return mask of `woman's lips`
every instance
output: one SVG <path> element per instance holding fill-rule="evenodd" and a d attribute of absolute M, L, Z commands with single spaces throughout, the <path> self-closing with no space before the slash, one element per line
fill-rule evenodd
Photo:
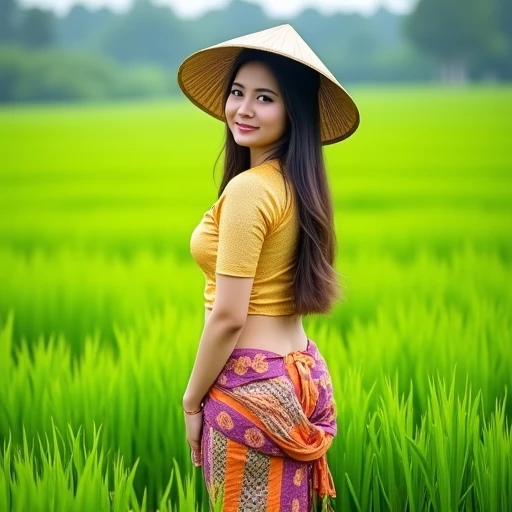
<path fill-rule="evenodd" d="M 238 123 L 236 123 L 237 126 L 240 132 L 247 133 L 252 132 L 260 128 L 256 127 L 253 127 L 251 126 Z"/>

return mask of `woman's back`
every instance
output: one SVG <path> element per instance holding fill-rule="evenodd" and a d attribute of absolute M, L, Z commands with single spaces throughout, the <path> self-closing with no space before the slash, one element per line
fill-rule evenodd
<path fill-rule="evenodd" d="M 300 227 L 296 202 L 290 187 L 286 190 L 283 176 L 280 171 L 278 161 L 272 160 L 260 166 L 250 169 L 235 177 L 219 199 L 205 215 L 191 236 L 191 253 L 203 271 L 206 280 L 204 293 L 205 305 L 205 322 L 211 312 L 215 298 L 215 273 L 236 277 L 254 277 L 247 319 L 236 346 L 240 348 L 258 348 L 285 355 L 291 351 L 306 349 L 307 338 L 302 325 L 302 317 L 295 314 L 294 289 L 294 276 Z"/>

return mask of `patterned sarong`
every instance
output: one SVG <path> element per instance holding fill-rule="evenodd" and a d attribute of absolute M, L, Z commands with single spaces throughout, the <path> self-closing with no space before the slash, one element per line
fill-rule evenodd
<path fill-rule="evenodd" d="M 331 379 L 326 364 L 315 343 L 308 339 L 308 348 L 303 351 L 296 351 L 284 356 L 269 351 L 254 349 L 235 349 L 210 391 L 204 406 L 204 423 L 201 454 L 204 477 L 211 502 L 222 500 L 222 512 L 310 512 L 314 493 L 324 504 L 335 495 L 334 484 L 327 464 L 326 453 L 336 433 L 336 416 Z"/>

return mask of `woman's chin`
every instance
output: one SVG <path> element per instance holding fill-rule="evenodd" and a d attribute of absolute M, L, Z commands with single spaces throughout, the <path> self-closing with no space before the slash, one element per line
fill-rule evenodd
<path fill-rule="evenodd" d="M 244 147 L 250 147 L 255 145 L 256 144 L 252 141 L 247 140 L 247 138 L 243 137 L 234 137 L 234 139 L 237 145 Z"/>

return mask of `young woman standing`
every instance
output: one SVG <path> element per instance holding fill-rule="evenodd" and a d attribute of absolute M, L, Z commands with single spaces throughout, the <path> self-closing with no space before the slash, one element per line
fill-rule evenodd
<path fill-rule="evenodd" d="M 177 80 L 185 95 L 199 108 L 226 123 L 224 174 L 216 203 L 207 211 L 191 236 L 190 252 L 205 275 L 205 325 L 183 401 L 187 438 L 195 465 L 201 465 L 211 502 L 221 501 L 223 511 L 252 511 L 309 512 L 319 497 L 323 510 L 329 507 L 328 498 L 336 495 L 325 455 L 336 433 L 336 416 L 331 379 L 326 364 L 315 343 L 304 333 L 302 315 L 328 313 L 335 301 L 341 297 L 334 267 L 336 247 L 332 203 L 321 146 L 348 138 L 359 125 L 359 113 L 355 103 L 291 25 L 283 25 L 216 45 L 189 56 L 180 67 Z"/>

